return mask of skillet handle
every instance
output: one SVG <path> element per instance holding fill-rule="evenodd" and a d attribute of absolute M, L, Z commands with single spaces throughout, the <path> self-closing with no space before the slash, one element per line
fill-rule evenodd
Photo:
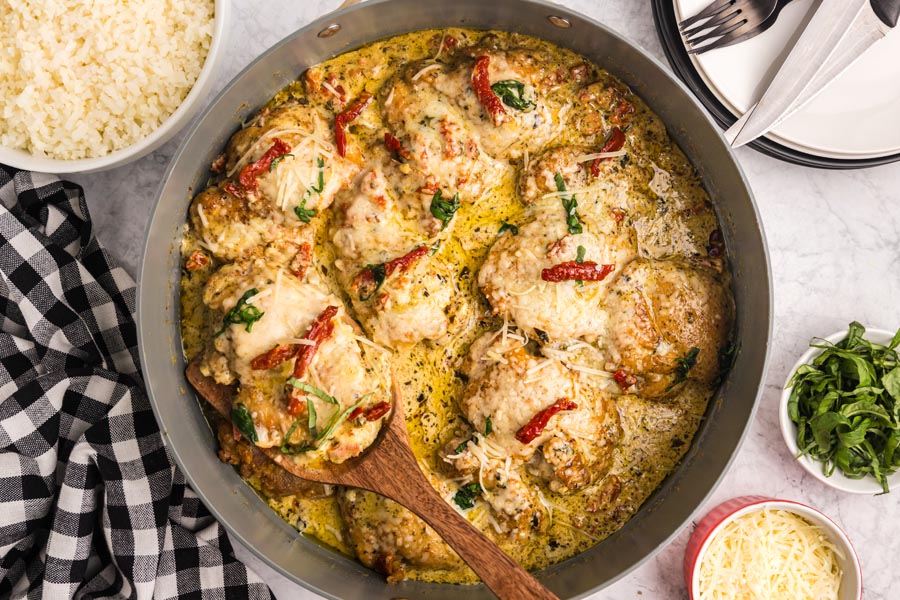
<path fill-rule="evenodd" d="M 900 18 L 900 0 L 871 0 L 871 4 L 874 11 L 880 20 L 890 27 L 896 27 Z"/>

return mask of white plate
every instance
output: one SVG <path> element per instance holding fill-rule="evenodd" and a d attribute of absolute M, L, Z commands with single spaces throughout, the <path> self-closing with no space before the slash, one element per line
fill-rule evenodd
<path fill-rule="evenodd" d="M 897 114 L 900 103 L 900 26 L 862 57 L 810 103 L 772 131 L 766 137 L 789 148 L 823 157 L 857 159 L 874 158 L 900 153 L 900 119 Z M 767 31 L 745 42 L 699 55 L 690 55 L 693 64 L 713 94 L 736 116 L 743 114 L 759 98 L 782 61 L 811 8 L 819 4 L 813 0 L 795 0 L 782 11 L 777 22 Z M 673 0 L 676 16 L 679 21 L 702 10 L 712 0 Z"/>

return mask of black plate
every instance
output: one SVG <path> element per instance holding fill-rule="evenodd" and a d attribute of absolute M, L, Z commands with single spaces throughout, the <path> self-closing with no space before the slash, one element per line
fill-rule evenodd
<path fill-rule="evenodd" d="M 709 89 L 693 65 L 687 53 L 677 26 L 673 0 L 653 0 L 652 5 L 655 23 L 666 56 L 671 67 L 678 76 L 694 93 L 723 129 L 729 128 L 737 119 L 715 96 Z M 830 169 L 855 169 L 872 167 L 900 161 L 900 153 L 875 158 L 857 159 L 836 159 L 817 156 L 792 149 L 765 138 L 761 138 L 749 144 L 750 147 L 769 156 L 791 163 L 811 167 Z"/>

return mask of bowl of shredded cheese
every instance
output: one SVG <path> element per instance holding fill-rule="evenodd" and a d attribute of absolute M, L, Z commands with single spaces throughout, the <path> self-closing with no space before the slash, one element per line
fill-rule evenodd
<path fill-rule="evenodd" d="M 692 600 L 862 600 L 862 575 L 858 557 L 849 539 L 836 523 L 819 511 L 799 503 L 756 496 L 745 496 L 732 499 L 714 508 L 697 525 L 690 538 L 685 552 L 684 567 L 685 580 Z"/>

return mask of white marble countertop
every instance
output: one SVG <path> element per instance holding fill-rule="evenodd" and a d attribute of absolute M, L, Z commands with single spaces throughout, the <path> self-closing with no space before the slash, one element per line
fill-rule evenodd
<path fill-rule="evenodd" d="M 776 407 L 787 372 L 812 337 L 836 331 L 855 319 L 874 327 L 897 329 L 900 321 L 900 163 L 863 171 L 822 171 L 788 165 L 744 148 L 736 152 L 755 193 L 768 239 L 774 273 L 775 325 L 770 367 L 757 417 L 731 469 L 699 515 L 721 501 L 743 494 L 760 494 L 805 502 L 822 510 L 845 528 L 862 559 L 866 600 L 884 600 L 900 597 L 900 572 L 895 563 L 900 544 L 900 491 L 877 497 L 854 496 L 834 491 L 810 477 L 792 461 L 779 434 Z M 117 170 L 71 177 L 84 186 L 99 238 L 133 275 L 139 262 L 143 237 L 157 186 L 181 138 L 177 138 L 153 154 Z M 340 0 L 233 0 L 234 10 L 229 32 L 228 53 L 219 77 L 218 90 L 256 56 L 279 39 L 336 6 Z M 687 598 L 680 565 L 689 531 L 685 530 L 656 556 L 618 582 L 591 597 L 598 600 Z M 630 0 L 562 0 L 566 4 L 614 28 L 665 63 L 654 27 L 649 2 Z M 313 599 L 318 597 L 273 571 L 241 547 L 238 555 L 254 567 L 281 598 Z"/>

